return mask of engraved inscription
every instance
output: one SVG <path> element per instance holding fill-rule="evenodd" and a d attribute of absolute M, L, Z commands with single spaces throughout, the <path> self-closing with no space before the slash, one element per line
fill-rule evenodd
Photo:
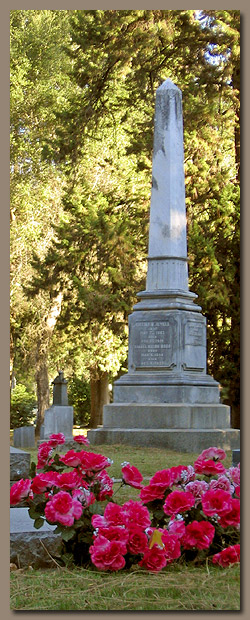
<path fill-rule="evenodd" d="M 172 340 L 173 340 L 172 327 L 169 320 L 158 320 L 153 321 L 137 321 L 133 329 L 133 352 L 134 364 L 136 368 L 148 368 L 153 367 L 162 368 L 171 368 L 174 360 L 173 361 Z"/>
<path fill-rule="evenodd" d="M 205 324 L 196 321 L 188 320 L 185 325 L 185 333 L 184 350 L 183 361 L 182 366 L 183 370 L 200 372 L 205 371 L 206 363 L 206 335 Z"/>
<path fill-rule="evenodd" d="M 187 345 L 200 346 L 204 346 L 205 344 L 205 326 L 202 324 L 197 324 L 197 322 L 188 321 L 186 325 L 185 336 L 185 344 Z"/>

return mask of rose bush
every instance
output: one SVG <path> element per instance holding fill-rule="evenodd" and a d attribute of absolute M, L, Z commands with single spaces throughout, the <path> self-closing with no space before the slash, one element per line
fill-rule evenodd
<path fill-rule="evenodd" d="M 227 469 L 221 462 L 226 456 L 224 450 L 214 447 L 204 450 L 192 465 L 172 467 L 155 472 L 146 485 L 140 470 L 128 462 L 122 464 L 122 485 L 128 485 L 138 490 L 138 500 L 131 499 L 122 505 L 113 500 L 113 480 L 106 470 L 113 463 L 108 457 L 88 451 L 88 440 L 82 435 L 75 437 L 75 450 L 69 450 L 64 454 L 58 454 L 56 448 L 66 440 L 61 432 L 53 435 L 39 446 L 37 466 L 32 462 L 30 479 L 20 480 L 12 485 L 10 493 L 10 503 L 14 506 L 25 501 L 36 528 L 42 527 L 44 521 L 56 525 L 55 531 L 61 534 L 62 542 L 61 563 L 71 561 L 79 565 L 92 565 L 103 571 L 115 571 L 130 567 L 135 564 L 155 574 L 180 558 L 198 563 L 206 559 L 223 567 L 240 561 L 240 465 Z"/>

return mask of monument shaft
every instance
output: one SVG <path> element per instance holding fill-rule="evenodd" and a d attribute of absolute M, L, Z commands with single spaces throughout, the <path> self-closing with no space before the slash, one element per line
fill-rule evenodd
<path fill-rule="evenodd" d="M 114 403 L 104 406 L 103 428 L 90 431 L 88 435 L 91 443 L 127 443 L 133 445 L 164 446 L 182 451 L 199 451 L 214 445 L 229 449 L 239 448 L 239 431 L 230 428 L 230 408 L 220 403 L 219 384 L 206 372 L 206 319 L 201 313 L 201 307 L 194 302 L 197 295 L 188 290 L 188 271 L 184 168 L 182 101 L 181 91 L 168 78 L 157 90 L 156 96 L 149 237 L 146 290 L 137 294 L 138 299 L 129 318 L 129 337 L 128 372 L 114 383 Z"/>

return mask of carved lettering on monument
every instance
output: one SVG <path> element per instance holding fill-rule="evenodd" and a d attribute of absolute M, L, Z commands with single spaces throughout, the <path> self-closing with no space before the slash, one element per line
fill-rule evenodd
<path fill-rule="evenodd" d="M 152 321 L 137 321 L 133 328 L 133 366 L 137 369 L 155 368 L 170 369 L 175 365 L 175 359 L 173 359 L 173 348 L 172 344 L 173 338 L 173 328 L 172 328 L 169 320 L 156 320 Z"/>

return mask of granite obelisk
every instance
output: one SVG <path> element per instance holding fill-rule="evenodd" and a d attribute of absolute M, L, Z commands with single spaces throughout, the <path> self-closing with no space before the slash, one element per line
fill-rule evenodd
<path fill-rule="evenodd" d="M 182 94 L 180 89 L 168 78 L 157 90 L 156 95 L 153 154 L 147 277 L 146 290 L 137 294 L 138 299 L 129 318 L 129 337 L 128 370 L 114 385 L 114 402 L 104 407 L 103 427 L 88 432 L 91 443 L 124 443 L 136 445 L 164 446 L 178 450 L 195 452 L 214 445 L 229 449 L 239 448 L 240 431 L 230 428 L 230 408 L 220 403 L 219 384 L 206 372 L 206 319 L 201 313 L 201 307 L 194 302 L 198 296 L 189 291 L 185 194 L 183 135 Z"/>

